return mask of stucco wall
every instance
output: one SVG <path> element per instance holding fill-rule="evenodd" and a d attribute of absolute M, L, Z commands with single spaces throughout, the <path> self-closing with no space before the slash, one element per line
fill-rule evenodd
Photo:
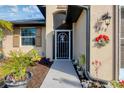
<path fill-rule="evenodd" d="M 74 59 L 78 59 L 81 54 L 85 54 L 86 56 L 86 11 L 83 11 L 78 19 L 76 23 L 75 22 L 73 26 L 74 30 L 73 34 L 75 35 L 73 35 L 74 37 L 73 36 L 74 40 L 73 38 L 74 42 L 73 46 L 74 48 Z"/>
<path fill-rule="evenodd" d="M 113 24 L 113 6 L 109 5 L 107 6 L 101 5 L 99 6 L 91 6 L 90 11 L 90 43 L 91 41 L 90 46 L 90 69 L 91 73 L 94 77 L 96 76 L 94 66 L 92 64 L 93 61 L 97 60 L 101 61 L 102 65 L 99 69 L 98 76 L 99 78 L 107 80 L 112 80 L 113 78 L 113 73 L 114 75 L 113 70 L 114 65 L 113 56 L 113 31 L 114 33 Z M 111 18 L 110 25 L 108 27 L 107 31 L 101 31 L 98 33 L 96 33 L 94 28 L 95 24 L 100 17 L 106 13 L 108 12 L 110 14 Z M 109 36 L 110 40 L 110 42 L 105 46 L 101 48 L 94 47 L 94 44 L 93 39 L 100 34 L 104 34 Z M 104 23 L 102 24 L 103 28 L 105 27 Z"/>
<path fill-rule="evenodd" d="M 50 58 L 52 61 L 53 57 L 53 51 L 54 53 L 53 48 L 53 41 L 54 27 L 53 18 L 53 14 L 58 11 L 64 10 L 66 9 L 57 9 L 57 5 L 46 5 L 46 57 Z"/>
<path fill-rule="evenodd" d="M 45 32 L 45 27 L 41 27 L 42 31 L 41 33 L 42 35 L 42 43 L 41 47 L 29 46 L 25 46 L 13 47 L 13 33 L 8 31 L 5 31 L 5 36 L 3 40 L 3 49 L 5 57 L 6 56 L 10 56 L 7 54 L 9 54 L 11 50 L 19 50 L 19 49 L 24 52 L 26 53 L 27 52 L 31 50 L 32 49 L 37 49 L 41 55 L 43 51 L 45 54 L 45 46 L 46 48 L 45 43 L 45 34 L 46 30 Z"/>

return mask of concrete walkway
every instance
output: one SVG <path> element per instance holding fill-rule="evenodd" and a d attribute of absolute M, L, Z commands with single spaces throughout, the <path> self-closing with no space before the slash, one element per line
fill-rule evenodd
<path fill-rule="evenodd" d="M 71 62 L 72 61 L 55 61 L 49 71 L 46 77 L 41 86 L 41 88 L 81 88 L 80 80 L 79 80 L 74 68 Z"/>

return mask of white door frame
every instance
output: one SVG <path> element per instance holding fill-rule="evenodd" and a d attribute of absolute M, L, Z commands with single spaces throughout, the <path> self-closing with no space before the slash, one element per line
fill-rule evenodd
<path fill-rule="evenodd" d="M 57 60 L 57 43 L 56 45 L 57 41 L 56 43 L 57 37 L 57 32 L 69 32 L 69 59 L 66 60 L 71 60 L 71 53 L 70 55 L 71 51 L 71 30 L 55 30 L 55 60 Z M 61 59 L 59 60 L 63 60 L 65 59 Z"/>

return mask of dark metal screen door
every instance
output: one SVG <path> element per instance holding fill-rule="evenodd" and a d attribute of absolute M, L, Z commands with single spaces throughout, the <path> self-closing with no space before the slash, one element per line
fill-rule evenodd
<path fill-rule="evenodd" d="M 56 30 L 55 33 L 55 59 L 70 59 L 70 31 L 68 30 Z"/>

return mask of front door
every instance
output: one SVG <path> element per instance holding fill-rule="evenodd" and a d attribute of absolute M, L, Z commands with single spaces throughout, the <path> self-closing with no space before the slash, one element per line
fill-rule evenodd
<path fill-rule="evenodd" d="M 70 37 L 71 33 L 70 35 L 70 30 L 56 30 L 55 33 L 55 59 L 70 59 L 71 45 L 71 35 Z"/>

